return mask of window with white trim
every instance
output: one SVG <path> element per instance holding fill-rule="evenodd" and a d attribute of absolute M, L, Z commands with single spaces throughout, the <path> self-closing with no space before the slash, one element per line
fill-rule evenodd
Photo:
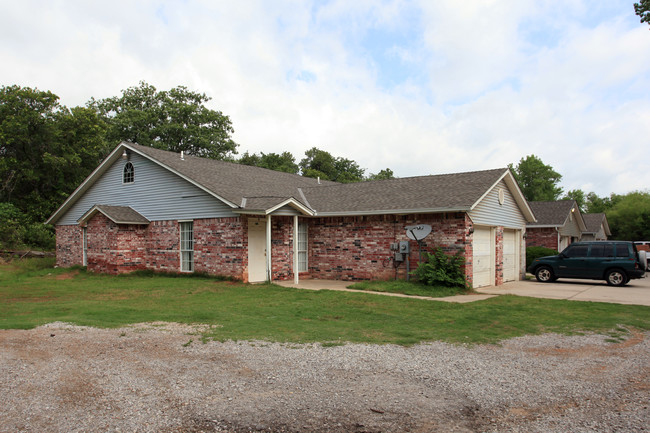
<path fill-rule="evenodd" d="M 131 162 L 127 162 L 124 166 L 123 173 L 123 183 L 126 184 L 130 183 L 134 183 L 134 167 L 132 163 Z"/>
<path fill-rule="evenodd" d="M 306 272 L 308 269 L 308 262 L 307 258 L 308 256 L 307 252 L 308 248 L 307 227 L 307 223 L 298 223 L 298 252 L 297 250 L 298 257 L 298 272 Z"/>
<path fill-rule="evenodd" d="M 180 241 L 181 263 L 181 272 L 194 272 L 194 265 L 193 254 L 194 250 L 193 227 L 193 222 L 180 222 Z"/>

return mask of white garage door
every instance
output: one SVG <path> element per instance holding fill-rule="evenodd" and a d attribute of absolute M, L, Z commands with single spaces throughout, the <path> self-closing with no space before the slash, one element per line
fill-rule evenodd
<path fill-rule="evenodd" d="M 475 227 L 473 238 L 473 288 L 494 285 L 493 271 L 494 259 L 494 250 L 490 228 L 481 228 Z"/>
<path fill-rule="evenodd" d="M 518 241 L 517 232 L 514 230 L 504 230 L 503 239 L 503 278 L 504 282 L 517 280 L 519 262 L 518 264 Z"/>

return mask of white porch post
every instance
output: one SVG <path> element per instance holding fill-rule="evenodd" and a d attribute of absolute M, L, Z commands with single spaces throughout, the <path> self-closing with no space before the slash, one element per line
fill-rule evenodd
<path fill-rule="evenodd" d="M 271 215 L 269 214 L 266 221 L 266 273 L 267 281 L 270 282 L 272 281 L 272 252 L 271 231 L 272 233 L 271 226 Z"/>
<path fill-rule="evenodd" d="M 299 282 L 298 256 L 298 216 L 294 214 L 293 241 L 293 264 L 294 280 L 294 284 L 298 284 Z"/>

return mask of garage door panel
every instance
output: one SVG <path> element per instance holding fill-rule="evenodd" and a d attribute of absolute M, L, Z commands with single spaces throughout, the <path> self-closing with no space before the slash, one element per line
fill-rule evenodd
<path fill-rule="evenodd" d="M 503 243 L 503 278 L 504 282 L 509 281 L 514 281 L 517 279 L 518 261 L 517 247 L 518 245 L 516 231 L 512 230 L 504 230 Z"/>
<path fill-rule="evenodd" d="M 494 259 L 493 252 L 493 246 L 491 236 L 491 230 L 488 228 L 475 228 L 473 239 L 473 286 L 474 288 L 492 285 Z"/>

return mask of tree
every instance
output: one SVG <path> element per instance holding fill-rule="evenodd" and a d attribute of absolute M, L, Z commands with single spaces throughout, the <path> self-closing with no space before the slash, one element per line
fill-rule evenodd
<path fill-rule="evenodd" d="M 620 240 L 646 240 L 650 239 L 650 192 L 635 191 L 618 197 L 610 209 L 605 211 L 612 234 L 612 238 Z"/>
<path fill-rule="evenodd" d="M 638 3 L 635 3 L 634 6 L 635 13 L 641 18 L 640 23 L 646 22 L 650 24 L 650 0 L 642 0 Z"/>
<path fill-rule="evenodd" d="M 289 152 L 284 151 L 282 154 L 272 153 L 266 154 L 262 152 L 260 155 L 256 154 L 249 154 L 247 151 L 237 162 L 241 164 L 255 166 L 288 173 L 298 174 L 299 170 L 299 166 L 295 162 L 294 156 Z"/>
<path fill-rule="evenodd" d="M 87 105 L 97 110 L 104 118 L 109 126 L 107 138 L 112 144 L 125 140 L 135 142 L 139 144 L 176 152 L 184 151 L 189 154 L 216 159 L 223 159 L 236 152 L 237 145 L 230 136 L 234 131 L 229 117 L 218 111 L 206 108 L 204 104 L 212 99 L 204 94 L 193 92 L 181 85 L 168 91 L 157 91 L 155 87 L 142 81 L 138 86 L 123 90 L 122 96 L 99 100 L 91 99 Z"/>
<path fill-rule="evenodd" d="M 528 201 L 553 201 L 558 199 L 562 192 L 562 188 L 558 186 L 562 176 L 558 173 L 549 165 L 545 165 L 540 158 L 534 155 L 530 155 L 525 158 L 522 158 L 516 167 L 509 163 L 509 167 L 518 182 L 523 194 Z"/>
<path fill-rule="evenodd" d="M 318 149 L 315 147 L 305 152 L 305 158 L 300 161 L 299 165 L 303 176 L 315 178 L 318 177 L 325 180 L 330 180 L 343 183 L 358 182 L 363 180 L 364 170 L 355 162 L 351 160 L 339 157 L 335 158 L 328 152 Z"/>
<path fill-rule="evenodd" d="M 565 195 L 561 198 L 564 200 L 572 200 L 576 201 L 577 205 L 581 212 L 586 212 L 586 197 L 585 192 L 580 189 L 574 189 L 576 190 L 571 190 L 565 193 Z"/>
<path fill-rule="evenodd" d="M 43 222 L 96 166 L 106 154 L 107 150 L 104 139 L 105 125 L 93 110 L 78 107 L 71 110 L 59 104 L 59 98 L 53 92 L 16 86 L 0 87 L 0 180 L 0 202 L 11 203 L 24 213 L 30 222 Z"/>
<path fill-rule="evenodd" d="M 372 181 L 375 180 L 383 180 L 394 179 L 395 177 L 393 171 L 389 168 L 387 168 L 382 170 L 378 173 L 369 175 L 366 180 Z"/>

